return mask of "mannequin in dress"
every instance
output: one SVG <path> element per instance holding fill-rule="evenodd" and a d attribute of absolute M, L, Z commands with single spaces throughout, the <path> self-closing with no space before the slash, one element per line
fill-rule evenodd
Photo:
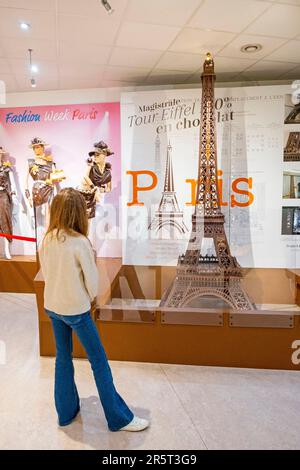
<path fill-rule="evenodd" d="M 28 169 L 25 187 L 25 195 L 28 200 L 30 206 L 34 208 L 36 226 L 38 238 L 39 238 L 40 232 L 44 230 L 48 222 L 49 210 L 55 192 L 58 193 L 59 189 L 58 184 L 64 177 L 53 180 L 52 178 L 55 173 L 61 173 L 56 171 L 56 166 L 51 155 L 45 153 L 45 147 L 48 145 L 41 139 L 36 137 L 31 142 L 30 147 L 34 153 L 34 158 L 28 160 Z M 32 192 L 29 191 L 29 176 L 33 179 Z"/>
<path fill-rule="evenodd" d="M 89 153 L 88 166 L 86 177 L 87 177 L 87 182 L 96 186 L 100 189 L 100 192 L 110 192 L 112 187 L 112 183 L 111 164 L 106 162 L 106 157 L 110 156 L 114 154 L 103 141 L 94 144 L 94 149 Z"/>
<path fill-rule="evenodd" d="M 5 157 L 6 153 L 4 149 L 0 146 L 0 233 L 11 235 L 13 234 L 12 214 L 13 206 L 13 201 L 16 197 L 15 183 L 13 173 L 11 167 L 12 166 L 10 162 L 6 161 Z M 12 242 L 12 238 L 4 238 L 4 251 L 6 259 L 11 259 L 10 246 Z"/>
<path fill-rule="evenodd" d="M 91 219 L 95 217 L 96 211 L 96 203 L 101 201 L 100 189 L 92 183 L 90 179 L 86 176 L 85 176 L 81 184 L 77 189 L 83 196 L 86 202 L 87 208 L 87 214 L 89 219 Z"/>

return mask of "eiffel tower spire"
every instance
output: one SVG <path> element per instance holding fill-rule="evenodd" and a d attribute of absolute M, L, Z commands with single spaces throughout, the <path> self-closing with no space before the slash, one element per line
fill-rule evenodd
<path fill-rule="evenodd" d="M 174 185 L 174 181 L 172 159 L 171 155 L 172 149 L 170 142 L 168 143 L 167 150 L 166 164 L 165 171 L 164 186 L 158 210 L 157 210 L 153 219 L 148 228 L 150 230 L 154 230 L 159 231 L 164 226 L 168 226 L 177 229 L 181 233 L 185 233 L 187 230 L 183 218 L 183 212 L 181 211 L 178 203 Z"/>
<path fill-rule="evenodd" d="M 216 76 L 214 72 L 214 62 L 210 53 L 207 54 L 203 67 L 203 72 L 201 76 L 202 84 L 201 122 L 200 139 L 200 150 L 198 172 L 198 180 L 195 213 L 201 214 L 207 216 L 221 214 L 219 198 L 217 187 L 217 166 L 216 143 L 214 95 L 214 84 Z"/>
<path fill-rule="evenodd" d="M 169 140 L 169 143 L 167 149 L 166 169 L 165 174 L 164 191 L 170 191 L 168 192 L 174 191 L 174 186 L 173 169 L 172 165 L 171 152 L 172 148 Z"/>
<path fill-rule="evenodd" d="M 201 119 L 198 174 L 195 209 L 192 218 L 192 230 L 186 253 L 178 257 L 177 274 L 172 284 L 164 294 L 161 302 L 161 306 L 176 307 L 183 307 L 198 299 L 200 304 L 203 297 L 209 298 L 213 297 L 223 300 L 231 309 L 242 310 L 252 310 L 254 307 L 243 288 L 240 282 L 242 278 L 242 270 L 236 259 L 231 254 L 224 228 L 224 216 L 221 211 L 217 183 L 217 165 L 216 134 L 214 108 L 214 84 L 215 80 L 214 63 L 211 54 L 207 53 L 203 66 L 203 72 L 201 76 L 202 84 Z M 213 243 L 214 254 L 202 254 L 202 247 L 204 239 Z"/>

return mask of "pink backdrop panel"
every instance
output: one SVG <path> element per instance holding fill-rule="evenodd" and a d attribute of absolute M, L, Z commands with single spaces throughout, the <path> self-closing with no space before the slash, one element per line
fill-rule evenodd
<path fill-rule="evenodd" d="M 7 108 L 0 108 L 0 145 L 8 151 L 8 158 L 13 164 L 19 202 L 19 207 L 14 209 L 14 233 L 18 235 L 33 236 L 32 217 L 24 199 L 24 186 L 28 165 L 27 160 L 33 157 L 33 152 L 29 147 L 32 138 L 39 137 L 49 144 L 46 152 L 51 152 L 58 169 L 63 169 L 67 178 L 60 186 L 65 187 L 70 186 L 77 187 L 86 171 L 86 161 L 94 143 L 100 140 L 104 140 L 115 153 L 106 160 L 112 164 L 112 191 L 104 196 L 102 200 L 102 210 L 98 211 L 98 220 L 103 214 L 103 204 L 114 206 L 117 216 L 119 212 L 119 200 L 121 192 L 120 137 L 120 104 L 115 102 L 111 103 L 98 103 L 74 105 L 37 106 L 29 107 Z M 121 256 L 119 242 L 115 240 L 109 240 L 97 246 L 97 251 L 103 251 L 98 255 L 107 256 Z M 34 251 L 34 247 L 17 241 L 13 243 L 13 254 L 26 254 Z M 96 228 L 97 219 L 91 228 L 91 239 L 100 231 Z M 118 216 L 116 221 L 118 225 Z"/>

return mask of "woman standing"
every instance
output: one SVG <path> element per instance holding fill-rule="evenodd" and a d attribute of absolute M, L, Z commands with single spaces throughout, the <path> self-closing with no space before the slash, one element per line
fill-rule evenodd
<path fill-rule="evenodd" d="M 87 238 L 88 222 L 85 200 L 79 192 L 72 188 L 65 188 L 55 197 L 50 208 L 50 224 L 39 250 L 40 262 L 45 281 L 44 301 L 46 312 L 51 320 L 56 342 L 55 401 L 60 427 L 70 424 L 76 416 L 80 409 L 79 397 L 74 379 L 74 369 L 72 359 L 72 330 L 76 333 L 87 353 L 93 372 L 99 395 L 110 431 L 141 431 L 149 426 L 148 420 L 135 417 L 124 401 L 116 391 L 108 362 L 95 325 L 90 314 L 90 307 L 97 294 L 98 278 L 98 273 L 90 243 Z"/>

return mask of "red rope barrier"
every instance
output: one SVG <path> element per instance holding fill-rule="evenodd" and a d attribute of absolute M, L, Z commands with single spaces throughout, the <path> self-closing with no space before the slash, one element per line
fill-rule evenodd
<path fill-rule="evenodd" d="M 19 240 L 32 242 L 36 242 L 36 238 L 25 237 L 21 236 L 12 235 L 8 234 L 4 234 L 0 233 L 0 237 L 8 238 L 13 239 Z"/>

